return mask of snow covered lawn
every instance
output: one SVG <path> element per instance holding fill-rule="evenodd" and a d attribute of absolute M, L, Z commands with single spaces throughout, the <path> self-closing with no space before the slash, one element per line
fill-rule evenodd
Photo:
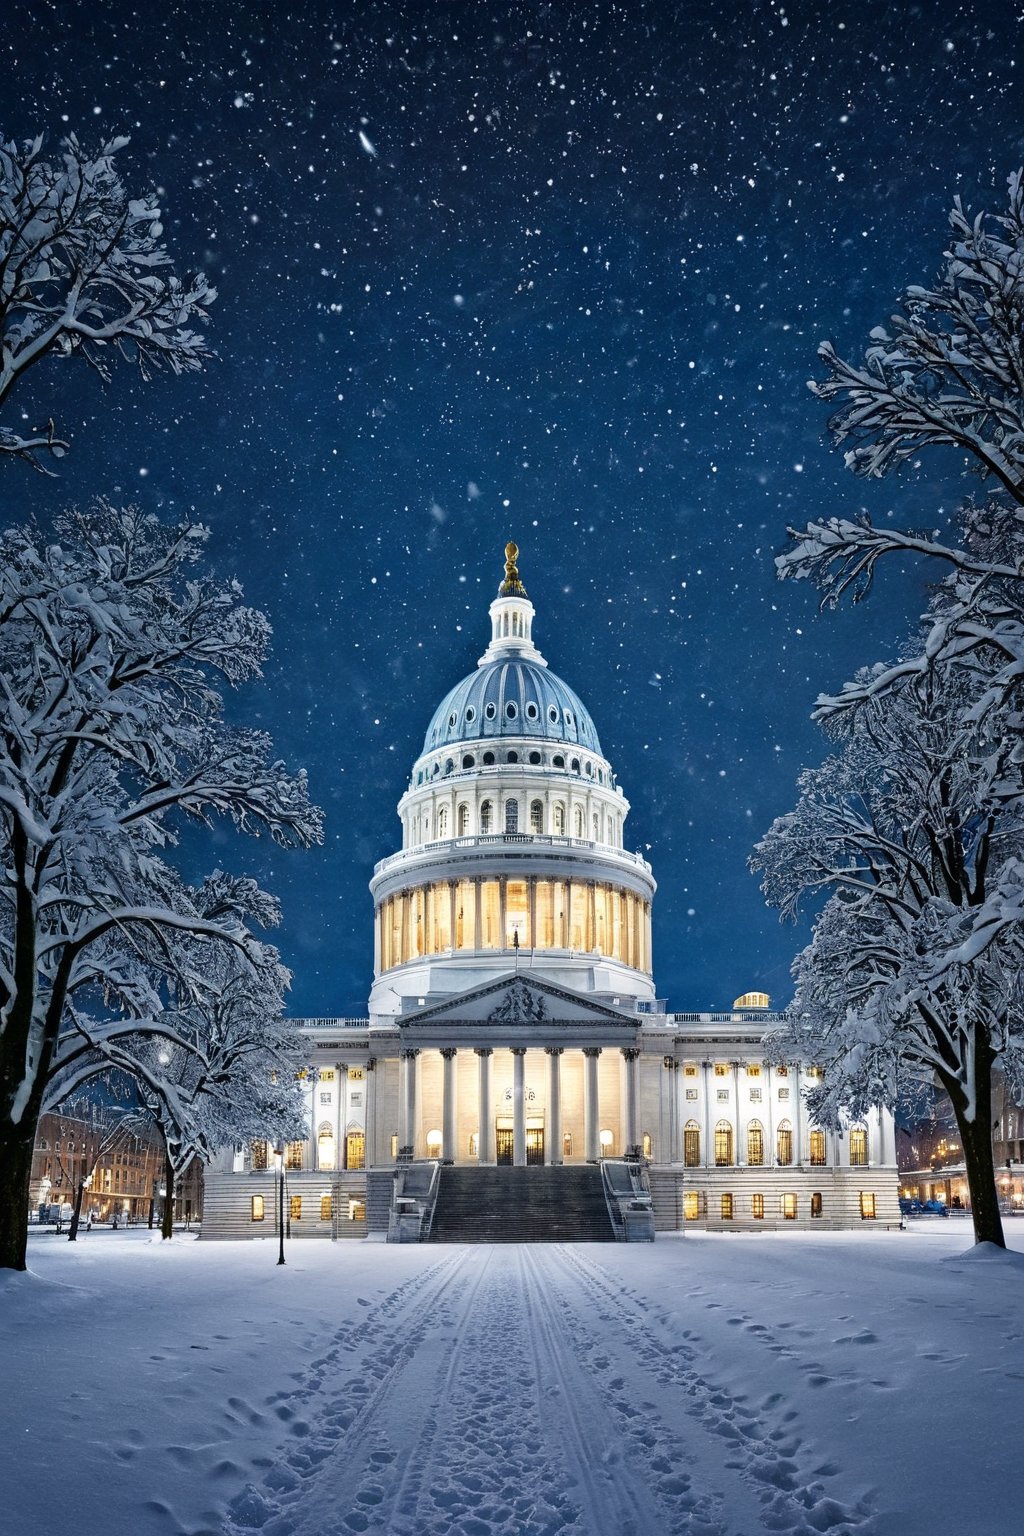
<path fill-rule="evenodd" d="M 0 1527 L 11 1536 L 225 1536 L 345 1536 L 362 1530 L 405 1536 L 483 1536 L 570 1532 L 577 1536 L 727 1536 L 852 1531 L 871 1536 L 998 1536 L 1021 1527 L 1017 1435 L 1024 1398 L 1024 1257 L 969 1249 L 968 1224 L 949 1219 L 898 1232 L 663 1237 L 652 1247 L 388 1247 L 380 1244 L 292 1242 L 282 1270 L 272 1242 L 201 1244 L 182 1234 L 162 1245 L 146 1232 L 90 1232 L 73 1246 L 51 1234 L 33 1234 L 28 1275 L 0 1277 Z M 1009 1229 L 1015 1248 L 1024 1248 L 1024 1220 Z"/>

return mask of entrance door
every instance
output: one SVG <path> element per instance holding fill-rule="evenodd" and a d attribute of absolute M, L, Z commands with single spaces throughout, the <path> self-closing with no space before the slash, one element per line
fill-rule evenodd
<path fill-rule="evenodd" d="M 544 1165 L 544 1132 L 542 1128 L 528 1128 L 526 1132 L 526 1156 L 527 1166 Z"/>
<path fill-rule="evenodd" d="M 514 1152 L 514 1130 L 499 1127 L 496 1131 L 496 1161 L 498 1165 L 512 1165 Z"/>

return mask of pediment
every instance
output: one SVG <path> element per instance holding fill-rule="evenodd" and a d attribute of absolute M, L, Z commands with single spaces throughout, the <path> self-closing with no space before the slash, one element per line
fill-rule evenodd
<path fill-rule="evenodd" d="M 397 1022 L 400 1030 L 412 1025 L 459 1024 L 493 1025 L 497 1028 L 542 1025 L 546 1023 L 569 1024 L 614 1024 L 635 1029 L 636 1015 L 598 1002 L 581 993 L 530 977 L 511 974 L 400 1017 Z"/>

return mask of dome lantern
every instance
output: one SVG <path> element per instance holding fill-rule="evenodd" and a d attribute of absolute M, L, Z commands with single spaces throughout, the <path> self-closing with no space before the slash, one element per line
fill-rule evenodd
<path fill-rule="evenodd" d="M 495 600 L 491 603 L 489 611 L 492 627 L 491 643 L 477 665 L 482 667 L 498 660 L 528 660 L 544 668 L 548 664 L 532 642 L 532 626 L 535 610 L 528 598 L 517 567 L 518 546 L 510 540 L 505 547 L 505 572 Z"/>

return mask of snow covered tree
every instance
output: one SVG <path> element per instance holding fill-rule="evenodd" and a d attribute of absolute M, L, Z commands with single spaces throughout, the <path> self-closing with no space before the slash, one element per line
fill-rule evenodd
<path fill-rule="evenodd" d="M 969 217 L 958 199 L 950 215 L 951 239 L 933 287 L 911 287 L 888 326 L 876 328 L 861 363 L 845 362 L 828 342 L 819 349 L 831 376 L 809 386 L 819 397 L 839 406 L 829 425 L 852 471 L 876 478 L 911 463 L 930 446 L 958 449 L 986 483 L 986 493 L 963 503 L 953 537 L 874 527 L 869 518 L 829 517 L 790 531 L 794 544 L 776 561 L 780 577 L 815 580 L 827 606 L 868 595 L 881 559 L 897 554 L 934 559 L 944 568 L 920 634 L 894 664 L 865 669 L 836 695 L 819 697 L 816 717 L 847 740 L 846 750 L 816 775 L 804 775 L 798 811 L 778 822 L 756 852 L 769 898 L 788 910 L 812 890 L 830 892 L 811 945 L 797 963 L 799 1027 L 816 1041 L 830 1071 L 820 1094 L 823 1109 L 837 1113 L 843 1093 L 892 1100 L 906 1074 L 942 1083 L 952 1101 L 964 1143 L 978 1239 L 1002 1242 L 992 1167 L 990 1105 L 992 1068 L 999 1065 L 1019 1092 L 1020 1000 L 1018 989 L 1024 894 L 1020 820 L 1024 803 L 1024 310 L 1024 172 L 1009 177 L 1009 206 L 1003 215 Z"/>
<path fill-rule="evenodd" d="M 202 274 L 178 279 L 162 240 L 161 212 L 152 194 L 129 197 L 115 169 L 114 156 L 130 141 L 115 137 L 90 154 L 72 134 L 61 141 L 59 157 L 44 158 L 41 137 L 23 144 L 0 142 L 0 411 L 25 373 L 45 360 L 80 356 L 106 380 L 116 357 L 134 361 L 144 377 L 163 366 L 177 373 L 201 369 L 211 350 L 195 327 L 216 295 Z M 50 419 L 45 428 L 0 426 L 0 452 L 17 455 L 43 469 L 42 457 L 61 457 L 68 447 Z"/>
<path fill-rule="evenodd" d="M 1019 690 L 1024 669 L 1024 170 L 1010 176 L 1007 213 L 969 218 L 958 198 L 950 215 L 951 239 L 939 276 L 932 288 L 911 287 L 904 295 L 903 311 L 874 331 L 861 364 L 844 362 L 828 342 L 819 349 L 832 377 L 809 386 L 821 399 L 840 404 L 829 425 L 836 442 L 851 445 L 845 463 L 858 474 L 875 478 L 916 460 L 926 447 L 946 447 L 961 451 L 991 488 L 987 497 L 968 501 L 960 512 L 960 540 L 874 527 L 869 518 L 827 517 L 790 531 L 794 545 L 776 560 L 780 577 L 817 581 L 830 607 L 849 594 L 856 602 L 869 592 L 879 559 L 894 554 L 932 557 L 946 566 L 945 601 L 935 606 L 923 647 L 893 668 L 880 670 L 817 702 L 820 718 L 884 691 L 897 680 L 948 660 L 987 676 L 987 684 L 968 705 L 977 719 L 987 718 L 989 734 L 1021 729 Z"/>
<path fill-rule="evenodd" d="M 1000 766 L 979 776 L 970 715 L 971 675 L 947 668 L 924 679 L 906 678 L 842 716 L 843 750 L 800 778 L 797 809 L 778 819 L 755 851 L 751 867 L 763 871 L 766 898 L 792 916 L 804 899 L 827 895 L 810 943 L 794 964 L 796 991 L 789 1024 L 778 1043 L 821 1065 L 824 1077 L 808 1098 L 814 1117 L 836 1127 L 847 1110 L 858 1116 L 874 1103 L 893 1104 L 919 1084 L 939 1082 L 951 1100 L 964 1150 L 976 1240 L 1004 1245 L 993 1168 L 991 1086 L 993 1066 L 1019 1087 L 1024 1085 L 1024 1020 L 1021 979 L 1024 962 L 1024 806 L 999 800 Z"/>
<path fill-rule="evenodd" d="M 197 570 L 208 535 L 202 526 L 186 521 L 170 526 L 139 510 L 102 503 L 61 517 L 52 543 L 30 527 L 0 535 L 0 835 L 3 863 L 0 904 L 0 1266 L 24 1268 L 31 1153 L 38 1114 L 54 1073 L 71 1089 L 78 1042 L 116 1066 L 135 1036 L 189 1046 L 176 1029 L 173 1008 L 206 996 L 224 947 L 258 975 L 266 973 L 266 948 L 255 943 L 246 923 L 273 918 L 273 905 L 253 882 L 218 877 L 216 893 L 184 883 L 167 857 L 182 818 L 207 826 L 218 813 L 246 833 L 269 835 L 284 846 L 307 846 L 322 839 L 320 812 L 309 803 L 306 779 L 273 759 L 265 735 L 226 723 L 218 680 L 235 685 L 258 674 L 270 631 L 264 616 L 242 604 L 237 583 L 217 583 Z"/>

